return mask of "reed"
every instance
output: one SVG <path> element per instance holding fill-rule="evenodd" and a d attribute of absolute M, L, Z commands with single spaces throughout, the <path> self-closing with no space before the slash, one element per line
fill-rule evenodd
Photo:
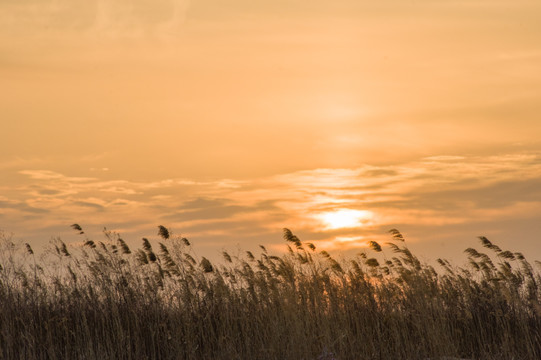
<path fill-rule="evenodd" d="M 224 262 L 216 263 L 196 256 L 189 241 L 159 226 L 160 241 L 143 240 L 141 249 L 132 250 L 118 234 L 106 231 L 102 241 L 89 239 L 80 226 L 74 223 L 73 228 L 85 239 L 80 247 L 70 246 L 56 238 L 39 257 L 28 244 L 17 244 L 5 233 L 0 236 L 0 355 L 3 359 L 330 359 L 435 359 L 449 357 L 492 360 L 541 358 L 541 279 L 538 262 L 533 265 L 520 253 L 501 249 L 484 237 L 480 237 L 481 249 L 466 248 L 467 265 L 460 268 L 440 258 L 438 268 L 422 262 L 409 250 L 401 233 L 393 228 L 388 245 L 370 242 L 368 250 L 350 259 L 340 261 L 309 243 L 304 243 L 288 229 L 283 230 L 289 251 L 285 254 L 270 254 L 263 245 L 258 255 L 248 251 L 242 258 L 223 253 Z"/>

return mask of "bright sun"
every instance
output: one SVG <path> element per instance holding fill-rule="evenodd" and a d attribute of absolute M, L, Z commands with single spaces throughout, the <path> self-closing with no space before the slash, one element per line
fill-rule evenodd
<path fill-rule="evenodd" d="M 326 229 L 332 229 L 349 228 L 358 227 L 363 225 L 362 221 L 370 219 L 372 215 L 371 211 L 362 210 L 342 209 L 338 209 L 333 211 L 322 213 L 317 217 L 326 225 Z"/>

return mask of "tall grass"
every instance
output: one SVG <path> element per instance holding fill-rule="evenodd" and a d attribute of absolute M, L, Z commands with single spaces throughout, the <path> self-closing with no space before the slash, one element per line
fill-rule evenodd
<path fill-rule="evenodd" d="M 484 237 L 479 238 L 484 251 L 467 249 L 468 266 L 458 268 L 441 259 L 438 270 L 422 262 L 408 250 L 403 237 L 397 230 L 392 230 L 389 243 L 384 246 L 371 241 L 369 250 L 350 260 L 339 261 L 311 244 L 302 242 L 288 229 L 283 230 L 289 251 L 284 255 L 272 255 L 262 246 L 259 255 L 248 252 L 241 258 L 223 252 L 223 262 L 214 265 L 208 259 L 195 257 L 189 240 L 171 234 L 165 227 L 159 226 L 160 243 L 143 239 L 142 248 L 131 250 L 117 234 L 106 232 L 104 241 L 99 242 L 86 238 L 80 247 L 69 246 L 57 239 L 42 256 L 37 256 L 29 245 L 17 245 L 7 236 L 2 236 L 0 258 L 0 355 L 5 359 L 403 359 L 432 359 L 450 356 L 472 359 L 541 359 L 541 276 L 521 254 L 502 250 Z M 85 237 L 84 231 L 75 223 L 74 228 Z"/>

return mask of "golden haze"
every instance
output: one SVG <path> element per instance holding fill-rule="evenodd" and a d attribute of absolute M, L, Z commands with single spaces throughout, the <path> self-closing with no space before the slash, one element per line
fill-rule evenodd
<path fill-rule="evenodd" d="M 304 240 L 312 240 L 334 249 L 356 249 L 370 240 L 384 239 L 389 228 L 398 227 L 431 256 L 443 251 L 453 255 L 478 235 L 494 236 L 497 243 L 517 247 L 536 256 L 541 210 L 540 112 L 541 108 L 541 5 L 533 0 L 380 2 L 372 1 L 213 1 L 159 0 L 154 2 L 134 1 L 30 1 L 22 3 L 10 0 L 0 3 L 0 134 L 0 228 L 32 242 L 44 242 L 55 234 L 71 240 L 68 224 L 78 222 L 96 232 L 103 226 L 116 229 L 135 241 L 162 223 L 188 236 L 208 252 L 224 247 L 280 243 L 280 228 L 291 227 Z"/>

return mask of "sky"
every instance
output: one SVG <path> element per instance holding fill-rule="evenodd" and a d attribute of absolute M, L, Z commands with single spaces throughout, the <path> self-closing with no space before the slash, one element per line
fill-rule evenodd
<path fill-rule="evenodd" d="M 0 9 L 0 230 L 38 246 L 57 236 L 74 246 L 80 240 L 68 225 L 78 223 L 97 240 L 103 227 L 119 232 L 128 242 L 139 243 L 141 236 L 156 237 L 158 224 L 190 238 L 202 254 L 213 254 L 232 247 L 249 250 L 262 244 L 282 252 L 281 230 L 285 227 L 324 250 L 352 253 L 364 250 L 368 241 L 387 241 L 391 227 L 402 231 L 412 248 L 428 259 L 443 257 L 461 258 L 463 249 L 477 244 L 476 237 L 482 234 L 501 246 L 541 260 L 541 117 L 541 3 L 533 0 L 380 0 L 305 1 L 301 0 L 119 0 L 3 0 Z"/>

